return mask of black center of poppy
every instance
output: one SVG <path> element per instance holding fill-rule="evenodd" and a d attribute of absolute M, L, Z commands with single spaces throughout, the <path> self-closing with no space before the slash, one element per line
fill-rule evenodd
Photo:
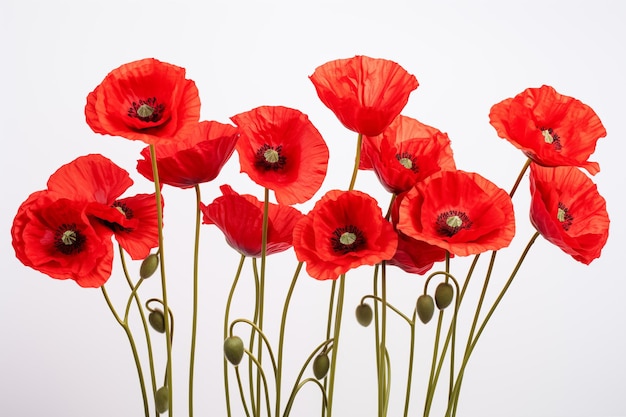
<path fill-rule="evenodd" d="M 131 219 L 134 217 L 133 212 L 124 202 L 116 201 L 111 205 L 119 211 L 124 215 L 126 219 Z M 120 232 L 128 232 L 132 231 L 132 229 L 124 227 L 119 224 L 115 222 L 110 222 L 102 219 L 102 223 L 117 233 Z"/>
<path fill-rule="evenodd" d="M 353 225 L 346 226 L 335 229 L 330 239 L 332 248 L 336 253 L 345 254 L 356 251 L 365 245 L 366 241 L 362 231 Z"/>
<path fill-rule="evenodd" d="M 59 226 L 55 232 L 54 239 L 54 245 L 57 250 L 66 255 L 73 255 L 81 252 L 84 247 L 86 239 L 84 235 L 79 231 L 77 230 L 76 225 L 72 223 L 73 224 L 63 224 Z"/>
<path fill-rule="evenodd" d="M 407 152 L 403 152 L 399 154 L 396 154 L 396 158 L 401 165 L 410 170 L 416 173 L 419 172 L 419 167 L 418 167 L 416 158 L 414 156 Z"/>
<path fill-rule="evenodd" d="M 467 215 L 463 212 L 455 210 L 451 210 L 439 214 L 436 221 L 436 229 L 439 234 L 447 237 L 451 237 L 463 229 L 468 229 L 472 226 L 472 222 Z"/>
<path fill-rule="evenodd" d="M 559 202 L 557 212 L 557 218 L 565 231 L 569 230 L 569 229 L 573 222 L 574 218 L 567 207 L 563 203 Z"/>
<path fill-rule="evenodd" d="M 285 165 L 286 161 L 286 157 L 282 153 L 282 145 L 280 145 L 275 148 L 269 145 L 265 144 L 257 150 L 255 157 L 255 166 L 266 171 L 271 170 L 276 171 L 282 169 Z"/>
<path fill-rule="evenodd" d="M 554 132 L 555 131 L 551 128 L 543 128 L 539 129 L 541 130 L 545 142 L 552 145 L 553 146 L 555 151 L 559 152 L 562 148 L 562 145 L 560 140 L 560 136 Z"/>
<path fill-rule="evenodd" d="M 128 116 L 137 118 L 145 122 L 158 122 L 162 117 L 163 113 L 165 109 L 165 105 L 161 103 L 158 103 L 156 97 L 152 97 L 147 99 L 136 102 L 133 101 L 131 106 L 128 110 Z"/>

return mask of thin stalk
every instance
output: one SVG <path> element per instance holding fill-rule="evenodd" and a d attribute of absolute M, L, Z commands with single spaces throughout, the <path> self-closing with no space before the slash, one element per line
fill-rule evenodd
<path fill-rule="evenodd" d="M 339 287 L 337 301 L 337 306 L 335 316 L 332 356 L 330 366 L 330 371 L 328 389 L 327 417 L 331 417 L 334 392 L 334 387 L 339 341 L 341 327 L 342 313 L 345 288 L 345 274 L 342 274 L 339 278 Z"/>
<path fill-rule="evenodd" d="M 168 302 L 165 263 L 163 228 L 163 218 L 161 189 L 158 172 L 156 152 L 156 148 L 154 144 L 149 144 L 156 197 L 157 217 L 158 237 L 160 260 L 159 264 L 160 266 L 162 297 L 162 301 L 165 313 L 164 318 L 167 358 L 166 371 L 166 383 L 168 391 L 168 403 L 169 417 L 173 417 L 173 400 L 172 355 L 172 341 L 170 333 L 170 323 Z"/>
<path fill-rule="evenodd" d="M 406 389 L 405 400 L 404 412 L 403 416 L 407 417 L 408 413 L 411 395 L 411 390 L 414 359 L 415 342 L 416 324 L 416 309 L 414 309 L 412 319 L 410 322 L 411 337 L 410 340 L 409 361 L 408 365 Z"/>
<path fill-rule="evenodd" d="M 297 394 L 304 385 L 311 382 L 318 386 L 321 392 L 322 396 L 323 405 L 326 406 L 327 404 L 327 399 L 325 394 L 324 387 L 319 381 L 313 378 L 307 378 L 297 385 L 294 390 L 293 395 L 289 398 L 283 417 L 288 417 L 290 413 Z"/>
<path fill-rule="evenodd" d="M 358 169 L 360 164 L 360 158 L 362 142 L 362 137 L 363 137 L 361 133 L 358 133 L 356 153 L 354 166 L 349 187 L 349 190 L 353 190 L 355 185 L 356 179 L 358 173 Z"/>
<path fill-rule="evenodd" d="M 287 293 L 284 305 L 280 324 L 278 350 L 276 380 L 276 399 L 275 416 L 278 417 L 280 413 L 281 387 L 282 383 L 282 371 L 284 340 L 285 329 L 286 327 L 287 314 L 291 298 L 299 275 L 303 265 L 303 262 L 299 262 L 291 282 L 291 284 Z"/>
<path fill-rule="evenodd" d="M 237 271 L 227 299 L 226 308 L 225 306 L 224 322 L 223 335 L 224 341 L 228 336 L 228 326 L 230 310 L 235 290 L 240 277 L 245 259 L 245 255 L 241 255 L 241 256 Z M 224 388 L 227 412 L 227 416 L 231 417 L 230 395 L 228 379 L 228 362 L 225 357 L 223 361 L 224 369 Z M 249 415 L 246 404 L 243 404 L 246 411 L 246 415 Z M 241 384 L 239 379 L 239 384 L 241 390 Z M 237 375 L 239 375 L 238 370 L 237 371 Z"/>
<path fill-rule="evenodd" d="M 380 351 L 380 357 L 384 357 L 386 350 L 386 328 L 387 306 L 386 281 L 386 262 L 383 260 L 381 270 L 381 327 L 379 351 Z M 378 373 L 378 400 L 379 416 L 384 417 L 386 414 L 385 410 L 386 408 L 386 380 L 387 382 L 386 366 L 381 366 Z"/>
<path fill-rule="evenodd" d="M 264 190 L 264 204 L 262 228 L 261 257 L 261 263 L 260 278 L 258 302 L 258 321 L 257 323 L 260 334 L 262 334 L 263 327 L 264 307 L 264 295 L 265 281 L 266 259 L 267 246 L 268 224 L 269 202 L 269 190 L 266 186 Z M 262 375 L 262 359 L 263 347 L 261 343 L 258 344 L 257 356 L 256 360 L 258 360 L 257 371 L 257 384 L 256 397 L 258 400 L 257 404 L 259 408 L 259 415 L 260 413 L 261 403 L 260 399 L 261 391 L 261 382 L 258 376 Z M 268 408 L 268 413 L 270 413 L 270 409 Z M 268 407 L 269 405 L 269 397 L 268 399 Z"/>
<path fill-rule="evenodd" d="M 196 206 L 194 247 L 193 268 L 193 286 L 192 327 L 190 353 L 189 378 L 189 416 L 193 417 L 193 394 L 194 376 L 195 354 L 196 345 L 197 325 L 198 299 L 198 272 L 199 250 L 201 211 L 200 212 L 201 195 L 199 185 L 195 184 Z"/>
<path fill-rule="evenodd" d="M 424 413 L 424 417 L 429 416 L 430 410 L 432 403 L 436 386 L 435 376 L 435 372 L 437 360 L 437 355 L 439 347 L 439 343 L 443 318 L 443 310 L 440 310 L 439 313 L 435 339 L 433 349 L 433 357 L 431 363 L 431 368 L 425 403 Z"/>
<path fill-rule="evenodd" d="M 130 344 L 139 380 L 143 401 L 145 417 L 149 417 L 149 406 L 145 383 L 141 364 L 134 339 L 127 322 L 121 321 L 109 297 L 104 284 L 101 288 L 102 293 L 108 306 L 116 320 L 123 328 Z"/>
<path fill-rule="evenodd" d="M 236 377 L 240 394 L 242 404 L 244 408 L 245 413 L 247 417 L 250 417 L 250 412 L 249 412 L 245 398 L 243 387 L 241 381 L 241 377 L 239 372 L 239 368 L 237 365 L 235 368 Z"/>

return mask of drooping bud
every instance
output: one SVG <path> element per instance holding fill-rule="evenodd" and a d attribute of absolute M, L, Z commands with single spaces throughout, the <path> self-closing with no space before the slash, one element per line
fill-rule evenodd
<path fill-rule="evenodd" d="M 328 372 L 330 364 L 330 359 L 326 353 L 321 353 L 315 358 L 312 366 L 313 368 L 313 372 L 316 378 L 320 380 L 324 378 Z"/>
<path fill-rule="evenodd" d="M 422 322 L 425 324 L 430 321 L 434 313 L 434 303 L 433 299 L 430 295 L 424 294 L 419 296 L 417 300 L 416 307 L 417 314 Z"/>
<path fill-rule="evenodd" d="M 365 327 L 369 326 L 371 322 L 373 317 L 373 313 L 372 308 L 367 304 L 363 303 L 358 305 L 355 312 L 356 318 L 359 323 L 360 324 Z"/>
<path fill-rule="evenodd" d="M 141 279 L 146 279 L 150 277 L 154 274 L 158 267 L 159 263 L 159 258 L 157 254 L 149 254 L 143 261 L 140 267 L 140 271 L 139 271 Z"/>
<path fill-rule="evenodd" d="M 155 396 L 155 403 L 157 412 L 161 414 L 166 412 L 169 408 L 169 393 L 167 387 L 163 386 L 156 391 Z"/>
<path fill-rule="evenodd" d="M 235 366 L 238 366 L 242 359 L 244 354 L 244 346 L 243 342 L 241 338 L 237 336 L 232 336 L 227 338 L 224 342 L 224 352 L 225 356 L 229 362 Z"/>
<path fill-rule="evenodd" d="M 442 282 L 437 287 L 435 293 L 435 302 L 438 309 L 442 310 L 449 306 L 452 301 L 454 294 L 453 287 L 450 283 Z"/>
<path fill-rule="evenodd" d="M 165 319 L 163 311 L 159 309 L 155 309 L 150 312 L 148 318 L 149 322 L 153 329 L 160 333 L 165 333 L 166 329 L 165 328 Z"/>

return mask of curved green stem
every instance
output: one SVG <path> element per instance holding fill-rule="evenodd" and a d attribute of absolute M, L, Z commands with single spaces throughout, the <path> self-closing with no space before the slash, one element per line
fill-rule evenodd
<path fill-rule="evenodd" d="M 247 406 L 247 402 L 245 401 L 245 397 L 243 387 L 241 381 L 241 377 L 239 371 L 239 367 L 235 365 L 235 372 L 239 390 L 242 404 L 247 417 L 250 417 L 250 413 Z"/>
<path fill-rule="evenodd" d="M 259 334 L 260 339 L 264 342 L 269 353 L 271 362 L 272 362 L 272 367 L 275 375 L 277 370 L 276 360 L 270 345 L 269 341 L 266 336 L 262 331 L 255 323 L 251 321 L 246 319 L 241 318 L 235 320 L 231 323 L 229 331 L 232 336 L 234 327 L 238 323 L 244 323 L 249 325 L 255 332 Z"/>
<path fill-rule="evenodd" d="M 412 376 L 413 372 L 414 360 L 415 343 L 416 315 L 416 309 L 414 309 L 413 315 L 410 324 L 411 334 L 410 339 L 409 360 L 407 374 L 407 378 L 405 400 L 404 412 L 403 416 L 407 417 L 408 413 L 411 395 Z"/>
<path fill-rule="evenodd" d="M 307 378 L 297 385 L 292 396 L 291 395 L 286 406 L 285 412 L 282 417 L 288 417 L 290 413 L 292 407 L 295 400 L 296 395 L 300 390 L 306 383 L 311 382 L 318 386 L 320 390 L 322 395 L 323 405 L 326 406 L 327 404 L 327 398 L 325 394 L 324 387 L 319 381 L 313 378 Z"/>
<path fill-rule="evenodd" d="M 387 308 L 388 308 L 394 312 L 399 316 L 405 320 L 409 325 L 410 325 L 415 321 L 410 319 L 398 309 L 391 304 L 390 303 L 386 303 Z M 379 302 L 381 302 L 381 298 L 374 295 L 366 295 L 361 298 L 361 303 L 363 303 L 366 299 L 370 298 Z"/>
<path fill-rule="evenodd" d="M 160 260 L 159 265 L 160 265 L 162 300 L 165 312 L 169 312 L 167 290 L 165 262 L 164 249 L 163 224 L 163 215 L 161 189 L 158 172 L 156 152 L 156 148 L 154 144 L 149 144 L 155 189 L 157 216 L 158 237 Z M 166 383 L 168 391 L 168 401 L 169 417 L 173 417 L 173 405 L 172 360 L 172 339 L 170 333 L 169 314 L 164 314 L 164 319 L 166 343 L 167 360 L 166 369 Z"/>
<path fill-rule="evenodd" d="M 379 347 L 380 353 L 380 357 L 384 357 L 387 351 L 386 346 L 386 328 L 387 306 L 386 281 L 386 262 L 383 260 L 381 268 L 381 324 L 380 343 Z M 378 399 L 379 417 L 386 417 L 387 391 L 386 385 L 388 380 L 386 370 L 387 372 L 386 366 L 381 366 L 378 371 Z"/>
<path fill-rule="evenodd" d="M 269 400 L 269 394 L 266 376 L 262 368 L 260 363 L 248 349 L 244 349 L 244 353 L 248 355 L 256 366 L 263 384 L 264 388 L 264 392 L 266 401 L 266 405 L 268 417 L 271 417 L 271 408 Z M 261 402 L 259 396 L 257 401 Z M 258 409 L 260 413 L 260 405 Z"/>
<path fill-rule="evenodd" d="M 245 255 L 241 255 L 241 256 L 237 271 L 227 299 L 224 317 L 223 337 L 225 340 L 228 336 L 228 326 L 230 310 L 235 290 L 240 277 L 245 259 Z M 227 416 L 231 417 L 230 393 L 228 379 L 228 362 L 225 357 L 223 361 L 224 373 L 224 388 L 227 412 Z M 243 405 L 246 409 L 246 414 L 249 415 L 246 405 Z M 239 384 L 241 390 L 241 384 L 239 379 Z"/>
<path fill-rule="evenodd" d="M 334 391 L 334 385 L 337 361 L 338 345 L 341 327 L 342 313 L 345 288 L 345 274 L 342 274 L 339 278 L 339 287 L 337 299 L 337 306 L 335 314 L 333 345 L 332 356 L 330 366 L 330 371 L 328 388 L 327 417 L 331 417 Z"/>
<path fill-rule="evenodd" d="M 354 166 L 349 187 L 349 190 L 353 190 L 355 185 L 356 179 L 357 176 L 360 163 L 360 156 L 361 152 L 362 140 L 363 135 L 360 132 L 358 135 L 356 153 Z"/>
<path fill-rule="evenodd" d="M 195 224 L 194 250 L 193 265 L 193 284 L 192 329 L 190 347 L 189 381 L 188 393 L 189 397 L 189 416 L 193 417 L 193 395 L 195 355 L 196 344 L 197 326 L 198 298 L 198 272 L 199 250 L 201 215 L 200 205 L 201 201 L 201 195 L 199 185 L 196 183 L 195 188 L 196 197 Z"/>
<path fill-rule="evenodd" d="M 149 405 L 143 373 L 140 360 L 132 333 L 127 322 L 121 321 L 109 297 L 104 285 L 102 285 L 101 290 L 107 304 L 113 315 L 124 330 L 129 342 L 132 352 L 139 380 L 143 401 L 145 417 L 149 417 Z"/>
<path fill-rule="evenodd" d="M 285 330 L 288 310 L 290 302 L 298 277 L 303 266 L 303 262 L 299 262 L 297 266 L 288 291 L 286 297 L 284 305 L 280 324 L 278 348 L 277 368 L 276 377 L 276 397 L 275 416 L 278 417 L 280 414 L 280 402 L 281 396 L 282 374 L 284 339 Z"/>

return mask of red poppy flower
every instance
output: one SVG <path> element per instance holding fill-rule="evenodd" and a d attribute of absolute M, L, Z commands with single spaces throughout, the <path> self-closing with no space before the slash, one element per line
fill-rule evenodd
<path fill-rule="evenodd" d="M 309 78 L 315 86 L 318 95 L 321 100 L 338 118 L 343 125 L 351 130 L 364 135 L 375 136 L 381 133 L 400 113 L 407 103 L 409 94 L 418 87 L 418 80 L 395 62 L 383 59 L 377 59 L 364 56 L 355 56 L 354 58 L 331 61 L 317 68 Z"/>
<path fill-rule="evenodd" d="M 392 259 L 387 264 L 396 266 L 408 273 L 418 274 L 422 275 L 429 271 L 434 265 L 434 263 L 445 260 L 446 254 L 446 250 L 437 246 L 410 237 L 401 232 L 396 230 L 398 237 L 398 247 Z M 395 198 L 392 208 L 391 221 L 395 228 L 399 219 L 399 208 L 402 200 L 406 194 L 401 194 Z"/>
<path fill-rule="evenodd" d="M 384 219 L 375 199 L 364 193 L 357 191 L 348 191 L 330 190 L 315 205 L 312 211 L 297 223 L 293 232 L 293 245 L 299 262 L 306 262 L 306 268 L 309 275 L 320 280 L 335 279 L 348 271 L 361 265 L 373 265 L 392 258 L 397 248 L 398 239 L 391 224 Z"/>
<path fill-rule="evenodd" d="M 181 188 L 189 188 L 201 183 L 208 182 L 216 178 L 222 168 L 232 154 L 239 135 L 237 129 L 233 126 L 212 121 L 205 121 L 197 124 L 195 130 L 183 140 L 169 143 L 159 144 L 156 151 L 159 182 Z M 140 151 L 143 159 L 138 160 L 137 167 L 138 172 L 151 181 L 154 180 L 149 146 Z"/>
<path fill-rule="evenodd" d="M 260 257 L 262 253 L 262 229 L 264 204 L 255 197 L 250 195 L 240 195 L 227 185 L 220 186 L 223 195 L 208 205 L 200 204 L 203 215 L 203 224 L 215 224 L 224 234 L 229 245 L 244 255 L 251 257 Z M 292 232 L 295 225 L 302 215 L 298 210 L 287 205 L 275 204 L 270 203 L 268 209 L 268 226 L 266 255 L 284 251 L 292 246 Z"/>
<path fill-rule="evenodd" d="M 399 219 L 397 226 L 398 230 L 414 238 L 445 249 L 452 254 L 463 256 L 480 253 L 490 250 L 496 250 L 508 246 L 515 233 L 515 223 L 513 207 L 510 197 L 506 192 L 478 174 L 459 171 L 440 171 L 419 183 L 407 193 L 400 206 Z"/>
<path fill-rule="evenodd" d="M 262 106 L 230 118 L 240 129 L 241 136 L 236 145 L 242 172 L 246 172 L 254 182 L 275 192 L 278 203 L 288 205 L 306 202 L 318 191 L 325 177 L 329 158 L 328 148 L 319 132 L 304 114 L 297 110 L 278 106 Z"/>
<path fill-rule="evenodd" d="M 364 136 L 363 141 L 362 153 L 365 157 L 361 159 L 360 168 L 371 166 L 385 189 L 392 193 L 399 194 L 409 190 L 413 185 L 440 170 L 452 170 L 456 169 L 448 135 L 436 129 L 411 118 L 400 115 L 384 130 L 382 134 L 374 137 Z"/>
<path fill-rule="evenodd" d="M 133 140 L 140 140 L 150 144 L 162 143 L 187 136 L 199 120 L 200 112 L 200 101 L 195 83 L 185 78 L 185 69 L 150 58 L 125 64 L 110 72 L 98 86 L 88 95 L 85 109 L 86 121 L 95 133 L 119 136 Z"/>
<path fill-rule="evenodd" d="M 541 234 L 549 241 L 580 262 L 587 264 L 599 257 L 608 237 L 609 219 L 604 198 L 598 193 L 596 185 L 582 172 L 574 167 L 565 167 L 547 168 L 531 163 L 530 177 L 531 201 L 530 217 L 532 223 Z"/>
<path fill-rule="evenodd" d="M 81 287 L 99 287 L 107 281 L 112 272 L 113 250 L 110 238 L 111 232 L 99 224 L 90 222 L 85 210 L 85 205 L 66 199 L 48 191 L 39 191 L 31 195 L 19 208 L 11 230 L 13 246 L 17 257 L 23 264 L 57 279 L 74 279 Z"/>
<path fill-rule="evenodd" d="M 158 246 L 158 238 L 157 215 L 155 195 L 140 195 L 119 200 L 120 196 L 133 182 L 127 172 L 102 155 L 95 154 L 80 157 L 58 169 L 48 180 L 48 190 L 67 199 L 82 203 L 88 203 L 85 209 L 88 215 L 98 218 L 114 232 L 117 241 L 128 252 L 132 259 L 144 259 L 149 253 L 150 249 Z"/>
<path fill-rule="evenodd" d="M 551 87 L 545 85 L 539 88 L 530 88 L 513 98 L 509 98 L 493 106 L 490 112 L 490 122 L 501 138 L 505 138 L 535 162 L 544 166 L 576 166 L 583 167 L 593 175 L 599 172 L 599 164 L 588 161 L 589 156 L 594 152 L 597 140 L 606 135 L 606 131 L 596 113 L 588 106 L 574 98 L 559 94 Z"/>

